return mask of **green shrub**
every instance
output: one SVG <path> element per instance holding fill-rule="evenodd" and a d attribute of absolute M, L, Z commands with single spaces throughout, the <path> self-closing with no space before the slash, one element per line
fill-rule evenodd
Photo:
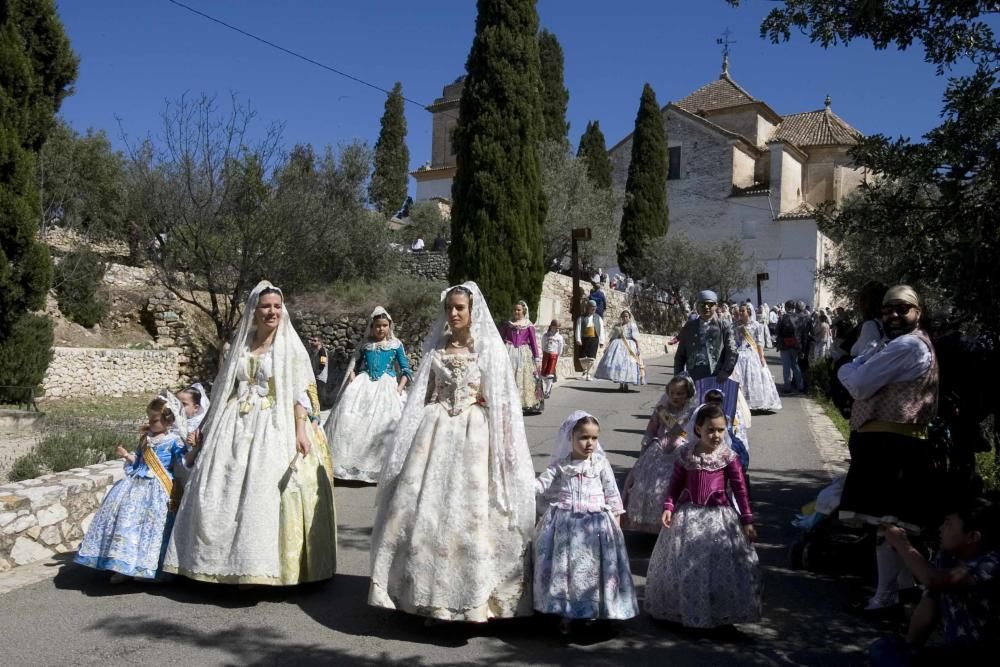
<path fill-rule="evenodd" d="M 984 490 L 994 492 L 1000 491 L 1000 463 L 994 451 L 978 452 L 976 455 L 976 465 L 977 471 L 983 480 Z"/>
<path fill-rule="evenodd" d="M 14 323 L 10 335 L 0 343 L 0 386 L 0 403 L 24 404 L 28 401 L 33 389 L 35 397 L 40 394 L 39 387 L 52 357 L 53 332 L 52 323 L 47 317 L 33 314 L 25 314 Z"/>
<path fill-rule="evenodd" d="M 98 293 L 108 265 L 95 253 L 85 246 L 69 252 L 55 268 L 54 283 L 60 310 L 67 318 L 85 327 L 92 327 L 102 319 L 108 310 L 108 302 Z"/>
<path fill-rule="evenodd" d="M 16 459 L 8 474 L 9 481 L 14 482 L 37 478 L 43 474 L 40 458 L 35 453 L 30 453 Z"/>
<path fill-rule="evenodd" d="M 810 362 L 809 369 L 809 377 L 810 391 L 813 396 L 826 398 L 830 396 L 831 385 L 831 381 L 834 375 L 832 358 L 827 357 L 821 360 L 814 360 Z"/>
<path fill-rule="evenodd" d="M 55 473 L 103 462 L 115 458 L 117 445 L 121 444 L 130 451 L 134 448 L 137 438 L 130 438 L 120 432 L 105 428 L 90 428 L 77 426 L 59 430 L 47 436 L 28 454 L 16 459 L 9 475 L 10 481 L 17 481 L 39 477 L 44 474 Z"/>

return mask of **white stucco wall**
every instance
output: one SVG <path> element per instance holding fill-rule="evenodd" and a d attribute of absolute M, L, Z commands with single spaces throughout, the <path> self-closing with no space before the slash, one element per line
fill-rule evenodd
<path fill-rule="evenodd" d="M 421 181 L 417 181 L 415 201 L 425 201 L 437 197 L 444 198 L 450 200 L 451 196 L 452 179 L 449 178 Z"/>
<path fill-rule="evenodd" d="M 773 221 L 768 196 L 730 197 L 735 173 L 740 180 L 747 176 L 746 164 L 738 156 L 747 155 L 732 146 L 729 140 L 694 120 L 667 111 L 665 122 L 670 145 L 682 145 L 683 166 L 681 179 L 666 182 L 670 219 L 670 233 L 682 233 L 697 241 L 716 242 L 735 237 L 743 242 L 745 252 L 754 256 L 760 270 L 770 274 L 770 279 L 762 285 L 763 299 L 772 304 L 789 299 L 799 299 L 816 304 L 819 291 L 815 277 L 819 246 L 817 229 L 813 219 Z M 631 141 L 625 141 L 611 153 L 614 187 L 623 191 L 631 152 Z M 785 152 L 780 150 L 778 179 L 793 183 L 793 194 L 800 188 L 802 163 L 792 155 L 784 163 Z M 738 297 L 756 302 L 756 289 L 754 285 Z M 784 203 L 792 209 L 802 200 L 796 199 Z M 771 200 L 777 216 L 778 200 L 772 193 Z M 773 166 L 776 156 L 772 145 L 771 161 Z"/>

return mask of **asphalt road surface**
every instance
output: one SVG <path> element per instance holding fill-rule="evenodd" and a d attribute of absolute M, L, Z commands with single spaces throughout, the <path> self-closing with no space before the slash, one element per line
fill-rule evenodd
<path fill-rule="evenodd" d="M 412 665 L 702 665 L 841 665 L 859 662 L 864 648 L 880 631 L 845 611 L 847 601 L 861 592 L 860 581 L 792 570 L 788 568 L 788 546 L 797 536 L 790 519 L 828 481 L 802 398 L 791 397 L 777 414 L 754 416 L 750 435 L 752 494 L 759 535 L 757 549 L 765 571 L 764 620 L 729 634 L 700 633 L 654 622 L 646 614 L 613 628 L 578 632 L 567 640 L 557 633 L 555 620 L 547 617 L 425 628 L 421 619 L 367 606 L 369 547 L 375 487 L 343 484 L 335 490 L 339 525 L 338 575 L 327 584 L 307 588 L 238 590 L 234 587 L 191 583 L 109 585 L 108 575 L 62 561 L 45 565 L 54 576 L 0 595 L 0 664 L 7 665 L 377 665 L 400 662 Z M 572 409 L 586 409 L 602 422 L 601 441 L 621 481 L 637 457 L 644 425 L 673 367 L 666 357 L 648 361 L 649 386 L 621 395 L 613 383 L 570 381 L 556 388 L 542 415 L 526 417 L 527 433 L 537 471 L 543 470 L 559 425 Z M 655 541 L 652 536 L 628 535 L 628 545 L 641 603 L 648 560 Z"/>

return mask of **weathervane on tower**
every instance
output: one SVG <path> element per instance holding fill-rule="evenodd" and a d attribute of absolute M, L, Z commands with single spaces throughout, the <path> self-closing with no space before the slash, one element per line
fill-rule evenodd
<path fill-rule="evenodd" d="M 730 45 L 735 44 L 736 40 L 730 40 L 731 32 L 727 27 L 720 37 L 716 39 L 716 43 L 723 46 L 723 55 L 722 76 L 728 76 L 729 72 L 729 57 Z"/>

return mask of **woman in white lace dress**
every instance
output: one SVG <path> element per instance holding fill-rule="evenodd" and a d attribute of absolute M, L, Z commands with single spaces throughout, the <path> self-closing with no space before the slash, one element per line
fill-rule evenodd
<path fill-rule="evenodd" d="M 450 288 L 442 295 L 443 311 L 428 340 L 411 393 L 382 468 L 372 538 L 372 576 L 368 603 L 440 620 L 477 622 L 532 613 L 530 562 L 530 546 L 534 521 L 534 476 L 516 386 L 506 349 L 477 285 L 471 282 Z"/>
<path fill-rule="evenodd" d="M 738 360 L 731 378 L 740 383 L 740 391 L 751 410 L 772 411 L 780 410 L 782 405 L 772 373 L 767 365 L 763 350 L 764 346 L 763 326 L 754 319 L 752 307 L 747 306 L 734 311 L 735 315 L 734 323 L 738 355 Z"/>
<path fill-rule="evenodd" d="M 331 578 L 335 572 L 336 534 L 330 456 L 322 430 L 318 426 L 319 408 L 314 375 L 307 351 L 292 326 L 280 290 L 264 280 L 249 295 L 238 330 L 213 385 L 212 406 L 202 426 L 203 443 L 183 495 L 164 563 L 164 571 L 207 582 L 244 584 L 289 585 Z"/>
<path fill-rule="evenodd" d="M 596 379 L 604 379 L 619 383 L 619 391 L 627 392 L 629 384 L 645 384 L 645 372 L 639 345 L 639 331 L 630 311 L 622 310 L 620 317 L 620 322 L 613 327 L 609 345 L 606 352 L 599 362 L 595 375 Z"/>

